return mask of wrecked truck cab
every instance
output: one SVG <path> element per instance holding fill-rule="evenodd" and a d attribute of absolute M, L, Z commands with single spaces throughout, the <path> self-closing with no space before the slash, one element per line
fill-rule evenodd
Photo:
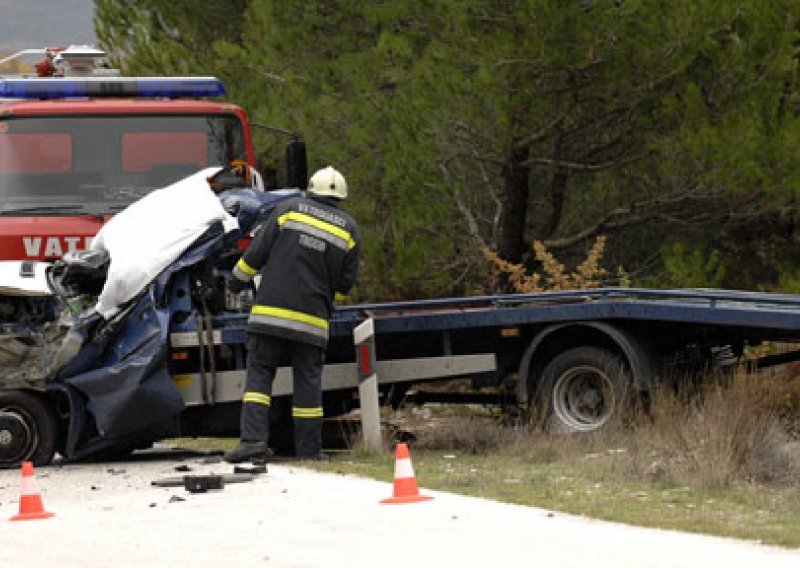
<path fill-rule="evenodd" d="M 217 195 L 207 187 L 207 171 L 189 183 L 206 184 L 206 205 L 213 214 L 195 213 L 193 230 L 177 231 L 186 238 L 179 247 L 175 247 L 177 217 L 192 218 L 192 212 L 177 216 L 174 206 L 155 223 L 146 224 L 147 235 L 130 231 L 130 218 L 147 212 L 148 204 L 139 201 L 113 219 L 101 231 L 92 250 L 69 255 L 54 263 L 18 263 L 4 268 L 5 283 L 0 290 L 0 440 L 0 467 L 14 467 L 24 460 L 46 465 L 57 452 L 69 460 L 104 458 L 149 445 L 158 439 L 175 435 L 179 416 L 186 405 L 171 375 L 169 355 L 169 330 L 190 318 L 203 317 L 211 312 L 242 311 L 242 304 L 227 299 L 224 279 L 241 253 L 241 243 L 278 203 L 301 194 L 295 189 L 265 192 L 247 188 L 226 189 Z M 168 255 L 145 251 L 132 262 L 113 262 L 127 256 L 125 247 L 158 243 L 160 233 L 170 249 Z M 171 186 L 142 198 L 158 207 L 170 207 L 170 199 L 181 200 L 180 190 Z M 20 283 L 21 273 L 38 275 Z"/>
<path fill-rule="evenodd" d="M 60 317 L 62 306 L 60 301 L 48 288 L 46 278 L 47 263 L 27 261 L 0 261 L 0 465 L 14 464 L 26 458 L 43 464 L 51 459 L 55 450 L 57 435 L 57 421 L 50 399 L 45 392 L 45 382 L 55 376 L 60 347 L 67 332 L 63 326 Z"/>

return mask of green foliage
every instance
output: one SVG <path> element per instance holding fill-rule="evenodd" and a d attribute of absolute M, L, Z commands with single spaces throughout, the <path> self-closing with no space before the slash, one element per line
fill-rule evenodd
<path fill-rule="evenodd" d="M 570 265 L 599 234 L 607 235 L 606 262 L 625 267 L 631 281 L 680 286 L 699 285 L 775 288 L 795 263 L 798 188 L 800 184 L 800 78 L 798 40 L 800 9 L 792 0 L 724 0 L 660 2 L 554 2 L 547 0 L 437 0 L 362 2 L 355 0 L 280 1 L 272 0 L 97 0 L 97 36 L 130 73 L 217 74 L 226 82 L 229 99 L 247 108 L 252 120 L 301 132 L 307 142 L 312 170 L 332 163 L 346 175 L 353 194 L 347 205 L 361 225 L 365 241 L 364 268 L 354 299 L 385 299 L 469 293 L 485 280 L 481 250 L 486 247 L 533 263 L 530 244 L 538 240 Z M 284 140 L 256 133 L 256 144 L 266 166 L 280 168 Z"/>
<path fill-rule="evenodd" d="M 659 283 L 666 287 L 677 286 L 686 287 L 713 288 L 721 286 L 725 277 L 725 268 L 720 261 L 719 254 L 715 251 L 706 252 L 698 249 L 689 250 L 683 243 L 675 243 L 665 247 L 662 253 L 666 273 Z"/>
<path fill-rule="evenodd" d="M 800 294 L 800 270 L 794 268 L 788 269 L 780 275 L 779 288 L 782 291 L 787 293 Z"/>
<path fill-rule="evenodd" d="M 222 42 L 241 42 L 243 25 L 243 15 L 247 0 L 175 0 L 168 2 L 160 0 L 95 0 L 96 9 L 95 22 L 96 33 L 101 45 L 110 49 L 118 64 L 132 74 L 165 73 L 178 73 L 199 75 L 217 70 L 214 46 Z"/>

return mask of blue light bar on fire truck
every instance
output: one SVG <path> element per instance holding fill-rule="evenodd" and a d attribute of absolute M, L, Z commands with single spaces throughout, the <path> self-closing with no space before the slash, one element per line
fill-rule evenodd
<path fill-rule="evenodd" d="M 0 78 L 0 98 L 37 99 L 70 98 L 101 98 L 116 97 L 133 98 L 137 97 L 154 98 L 208 97 L 222 96 L 225 92 L 222 82 L 214 77 L 65 77 L 39 78 Z"/>

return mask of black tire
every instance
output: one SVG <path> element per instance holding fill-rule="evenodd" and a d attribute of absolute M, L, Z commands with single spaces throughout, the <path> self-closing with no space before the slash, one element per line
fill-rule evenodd
<path fill-rule="evenodd" d="M 43 396 L 38 396 L 28 392 L 16 390 L 0 391 L 0 467 L 18 466 L 22 461 L 30 461 L 37 465 L 45 465 L 51 462 L 55 452 L 58 435 L 57 420 L 53 409 Z"/>
<path fill-rule="evenodd" d="M 544 369 L 537 402 L 544 415 L 544 425 L 548 430 L 559 433 L 588 432 L 599 430 L 621 416 L 630 401 L 629 391 L 632 383 L 629 371 L 619 356 L 605 349 L 590 347 L 577 347 L 563 352 L 550 361 Z"/>

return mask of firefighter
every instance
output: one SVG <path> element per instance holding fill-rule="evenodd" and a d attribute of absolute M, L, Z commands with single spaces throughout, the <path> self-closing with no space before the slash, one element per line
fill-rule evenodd
<path fill-rule="evenodd" d="M 277 367 L 285 359 L 293 369 L 293 419 L 296 456 L 300 459 L 328 459 L 322 451 L 322 426 L 323 418 L 321 374 L 328 337 L 328 325 L 334 301 L 343 299 L 356 280 L 360 254 L 360 235 L 354 220 L 339 208 L 339 202 L 347 197 L 347 184 L 341 173 L 329 166 L 316 172 L 310 179 L 306 195 L 280 204 L 261 228 L 233 270 L 227 286 L 235 293 L 249 286 L 255 275 L 262 274 L 248 321 L 246 382 L 242 403 L 240 443 L 223 457 L 230 463 L 266 458 L 268 451 L 269 414 L 273 381 Z"/>

